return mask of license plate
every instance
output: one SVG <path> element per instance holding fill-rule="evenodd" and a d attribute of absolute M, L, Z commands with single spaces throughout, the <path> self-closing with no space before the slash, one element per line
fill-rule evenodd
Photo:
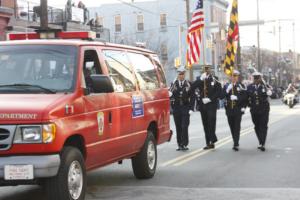
<path fill-rule="evenodd" d="M 33 165 L 6 165 L 4 168 L 4 176 L 5 180 L 31 180 L 34 178 L 33 173 Z"/>

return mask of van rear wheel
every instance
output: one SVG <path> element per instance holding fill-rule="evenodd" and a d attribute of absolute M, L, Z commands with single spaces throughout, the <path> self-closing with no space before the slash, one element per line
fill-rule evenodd
<path fill-rule="evenodd" d="M 136 156 L 132 158 L 132 166 L 135 177 L 139 179 L 145 179 L 152 178 L 154 175 L 156 170 L 157 160 L 157 153 L 156 142 L 152 132 L 148 130 L 148 134 L 145 142 L 144 145 L 141 150 Z"/>
<path fill-rule="evenodd" d="M 84 159 L 80 151 L 73 147 L 65 147 L 61 154 L 61 161 L 59 170 L 57 176 L 50 178 L 46 180 L 44 186 L 47 198 L 50 200 L 84 200 L 85 196 L 86 184 L 86 173 L 85 168 Z"/>

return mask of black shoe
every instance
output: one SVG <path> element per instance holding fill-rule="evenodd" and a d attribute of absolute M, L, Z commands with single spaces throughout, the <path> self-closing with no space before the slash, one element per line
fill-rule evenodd
<path fill-rule="evenodd" d="M 266 150 L 264 146 L 261 146 L 260 150 L 264 152 Z"/>
<path fill-rule="evenodd" d="M 182 150 L 185 151 L 189 150 L 190 149 L 186 146 L 183 146 Z"/>
<path fill-rule="evenodd" d="M 204 147 L 203 150 L 207 150 L 211 149 L 210 145 L 208 145 Z"/>
<path fill-rule="evenodd" d="M 182 148 L 184 147 L 180 146 L 175 150 L 178 151 L 182 151 L 184 149 Z"/>
<path fill-rule="evenodd" d="M 236 146 L 235 145 L 232 149 L 235 151 L 239 151 L 239 148 Z"/>
<path fill-rule="evenodd" d="M 213 149 L 215 148 L 215 145 L 214 144 L 210 144 L 208 145 L 202 149 L 206 150 Z"/>
<path fill-rule="evenodd" d="M 265 147 L 264 146 L 260 144 L 261 145 L 257 147 L 258 149 L 264 151 L 265 150 Z M 263 148 L 264 150 L 262 150 Z"/>

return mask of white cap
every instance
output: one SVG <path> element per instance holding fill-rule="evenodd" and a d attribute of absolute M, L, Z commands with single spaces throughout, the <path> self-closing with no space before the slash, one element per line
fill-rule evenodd
<path fill-rule="evenodd" d="M 233 75 L 240 75 L 240 72 L 237 70 L 233 70 Z"/>
<path fill-rule="evenodd" d="M 185 72 L 186 70 L 184 66 L 180 66 L 177 70 L 178 73 Z"/>
<path fill-rule="evenodd" d="M 252 72 L 252 76 L 262 76 L 262 74 L 260 72 L 256 71 L 253 73 Z"/>

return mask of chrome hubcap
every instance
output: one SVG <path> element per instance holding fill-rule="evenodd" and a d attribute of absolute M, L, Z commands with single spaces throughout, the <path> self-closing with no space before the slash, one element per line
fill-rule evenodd
<path fill-rule="evenodd" d="M 147 153 L 148 165 L 151 170 L 153 170 L 154 169 L 156 160 L 155 147 L 154 143 L 151 140 L 148 144 Z"/>
<path fill-rule="evenodd" d="M 83 186 L 83 175 L 81 166 L 79 162 L 77 161 L 73 161 L 70 166 L 69 168 L 68 177 L 68 186 L 69 192 L 72 198 L 76 200 L 77 198 L 78 200 L 82 192 Z"/>

